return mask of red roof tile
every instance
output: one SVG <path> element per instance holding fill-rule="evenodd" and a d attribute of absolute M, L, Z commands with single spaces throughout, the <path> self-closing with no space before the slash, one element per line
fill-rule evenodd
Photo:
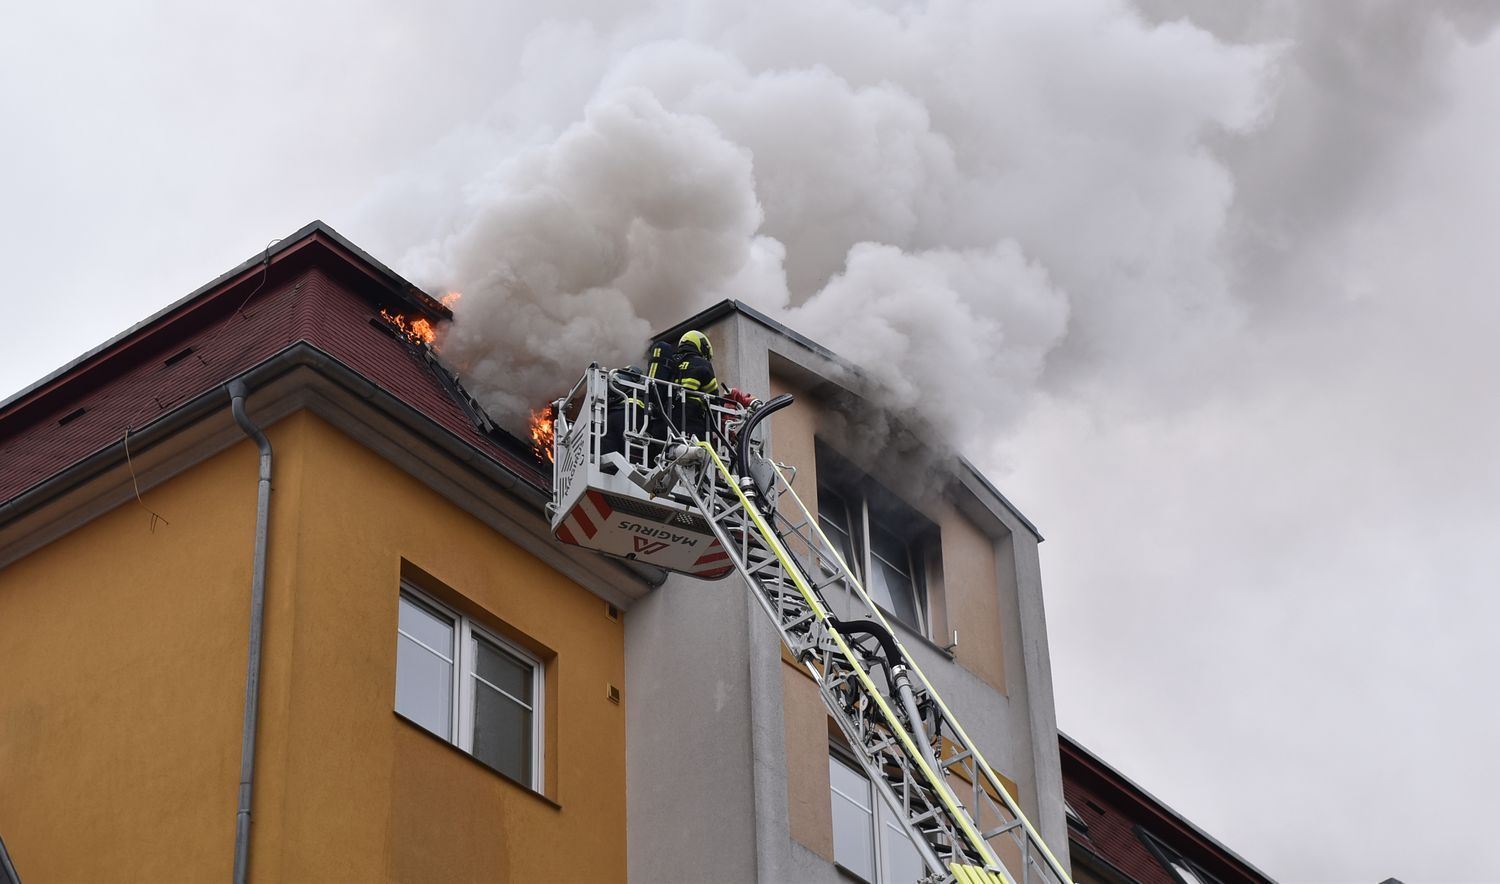
<path fill-rule="evenodd" d="M 280 248 L 268 264 L 250 264 L 5 403 L 0 412 L 0 502 L 10 500 L 196 396 L 210 390 L 299 341 L 311 343 L 541 490 L 550 489 L 550 481 L 518 440 L 481 433 L 417 349 L 370 322 L 382 307 L 424 312 L 432 322 L 443 319 L 441 307 L 408 294 L 409 285 L 316 223 Z"/>

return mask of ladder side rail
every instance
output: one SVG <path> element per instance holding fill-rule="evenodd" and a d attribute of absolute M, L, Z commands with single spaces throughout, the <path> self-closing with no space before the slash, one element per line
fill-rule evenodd
<path fill-rule="evenodd" d="M 778 566 L 774 575 L 750 567 L 751 537 L 762 537 L 759 549 L 775 553 L 763 535 L 747 530 L 751 521 L 744 517 L 744 498 L 728 507 L 715 508 L 710 501 L 717 500 L 716 476 L 710 476 L 706 493 L 696 483 L 684 482 L 695 503 L 706 516 L 711 529 L 729 554 L 732 562 L 755 591 L 752 595 L 775 624 L 784 643 L 802 663 L 817 684 L 823 701 L 851 745 L 866 750 L 852 753 L 872 784 L 888 782 L 888 773 L 871 758 L 878 758 L 888 763 L 902 760 L 900 754 L 887 752 L 884 747 L 896 748 L 894 738 L 882 736 L 872 752 L 871 740 L 862 727 L 846 712 L 847 699 L 839 694 L 841 686 L 851 685 L 856 677 L 856 667 L 836 665 L 843 661 L 838 647 L 830 639 L 825 620 L 801 618 L 794 622 L 808 622 L 807 636 L 799 636 L 788 622 L 779 600 L 773 601 L 766 592 L 765 582 L 787 580 L 782 560 L 772 557 Z M 944 875 L 949 863 L 947 855 L 940 857 L 926 838 L 913 838 L 927 868 Z M 823 663 L 821 669 L 814 661 L 817 656 L 813 651 L 822 651 Z M 809 606 L 817 600 L 801 598 L 802 605 L 815 615 Z M 884 800 L 891 801 L 891 794 L 876 787 Z M 941 808 L 929 806 L 927 813 L 936 815 Z M 735 538 L 729 527 L 739 528 L 739 540 Z M 892 809 L 901 815 L 904 808 L 894 803 Z M 849 693 L 859 693 L 852 686 Z"/>
<path fill-rule="evenodd" d="M 793 562 L 776 532 L 748 499 L 712 445 L 699 442 L 700 447 L 707 452 L 715 469 L 723 476 L 754 526 L 780 560 L 787 574 L 802 594 L 857 677 L 869 699 L 873 701 L 887 724 L 903 746 L 908 759 L 917 766 L 927 787 L 931 788 L 946 807 L 950 817 L 977 858 L 986 866 L 1004 869 L 989 844 L 979 834 L 968 814 L 962 809 L 943 778 L 939 777 L 928 760 L 918 748 L 890 704 L 875 685 L 869 674 L 860 664 L 845 638 L 828 621 L 828 610 L 813 593 L 806 578 Z M 922 836 L 921 832 L 911 832 L 915 836 Z"/>
<path fill-rule="evenodd" d="M 896 642 L 905 658 L 904 662 L 915 675 L 941 715 L 942 720 L 962 743 L 960 750 L 969 752 L 977 763 L 970 778 L 973 783 L 980 774 L 998 795 L 1008 811 L 1021 821 L 1027 840 L 1032 841 L 1043 855 L 1050 872 L 1063 882 L 1071 882 L 1070 878 L 1027 817 L 999 780 L 993 769 L 983 758 L 976 743 L 971 739 L 923 672 L 896 638 Z M 807 526 L 815 533 L 819 544 L 831 553 L 830 557 L 842 571 L 845 582 L 851 586 L 865 604 L 872 616 L 895 637 L 896 632 L 833 545 L 779 467 L 773 463 L 773 470 L 784 493 L 789 494 L 802 518 L 796 527 Z M 790 519 L 785 519 L 789 527 L 793 525 Z"/>
<path fill-rule="evenodd" d="M 941 770 L 956 772 L 961 779 L 971 784 L 973 791 L 973 808 L 989 808 L 999 819 L 1012 818 L 1013 824 L 994 829 L 984 835 L 986 840 L 1014 829 L 1012 837 L 1023 856 L 1029 854 L 1031 837 L 1022 827 L 1026 819 L 1010 802 L 1004 803 L 990 794 L 990 790 L 980 788 L 980 782 L 988 782 L 995 793 L 1009 799 L 1009 795 L 994 777 L 992 770 L 979 769 L 971 762 L 965 765 L 959 762 L 975 757 L 972 742 L 964 735 L 966 746 L 947 737 L 944 742 L 957 750 L 956 755 L 946 759 L 938 758 Z M 818 551 L 823 558 L 845 569 L 845 583 L 851 583 L 863 593 L 836 549 L 829 545 L 828 552 Z M 866 596 L 864 600 L 867 611 L 889 629 L 889 623 Z M 942 721 L 948 724 L 950 732 L 957 732 L 959 727 L 950 714 L 943 716 Z M 922 675 L 903 646 L 900 650 L 906 657 L 906 664 Z M 1067 876 L 1051 869 L 1048 876 L 1067 881 Z M 924 686 L 932 695 L 936 693 L 923 677 Z M 1045 844 L 1036 838 L 1039 847 L 1045 852 Z"/>

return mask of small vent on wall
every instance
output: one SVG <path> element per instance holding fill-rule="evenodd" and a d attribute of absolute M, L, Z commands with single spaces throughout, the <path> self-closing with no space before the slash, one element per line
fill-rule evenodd
<path fill-rule="evenodd" d="M 87 411 L 87 407 L 80 407 L 60 418 L 57 422 L 59 426 L 65 425 L 75 420 L 83 415 Z"/>
<path fill-rule="evenodd" d="M 607 699 L 614 704 L 619 704 L 621 700 L 619 688 L 611 684 L 607 684 Z"/>
<path fill-rule="evenodd" d="M 608 619 L 618 622 L 620 618 L 620 612 L 617 606 L 612 603 L 606 603 L 606 610 L 605 612 Z"/>
<path fill-rule="evenodd" d="M 164 360 L 164 366 L 170 367 L 182 361 L 194 353 L 193 347 L 187 347 Z"/>

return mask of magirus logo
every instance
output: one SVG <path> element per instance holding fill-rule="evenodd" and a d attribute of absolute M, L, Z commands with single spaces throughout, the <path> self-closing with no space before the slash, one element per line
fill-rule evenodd
<path fill-rule="evenodd" d="M 653 538 L 665 542 L 661 548 L 665 548 L 666 544 L 676 543 L 690 547 L 696 547 L 699 539 L 688 535 L 677 534 L 660 527 L 633 522 L 628 520 L 620 520 L 616 526 L 643 536 L 635 539 L 637 544 L 636 548 L 638 552 L 655 552 L 660 550 L 642 550 L 639 544 L 643 538 Z"/>
<path fill-rule="evenodd" d="M 634 536 L 633 543 L 635 552 L 648 555 L 660 552 L 666 549 L 670 545 L 665 541 L 653 541 L 648 538 L 640 536 Z"/>

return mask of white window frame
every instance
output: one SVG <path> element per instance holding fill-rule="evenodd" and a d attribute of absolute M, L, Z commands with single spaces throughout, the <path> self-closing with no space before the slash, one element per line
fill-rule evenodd
<path fill-rule="evenodd" d="M 457 640 L 457 653 L 449 686 L 450 738 L 434 733 L 484 764 L 473 752 L 474 711 L 477 670 L 477 640 L 482 639 L 531 668 L 532 703 L 527 704 L 486 680 L 486 684 L 516 703 L 530 708 L 532 751 L 530 781 L 523 784 L 540 793 L 544 787 L 545 758 L 544 747 L 545 696 L 544 664 L 537 656 L 479 624 L 470 617 L 441 602 L 403 580 L 398 599 L 407 598 L 419 605 L 431 608 L 452 620 Z M 402 631 L 398 619 L 398 661 L 399 657 L 399 638 L 403 635 L 427 648 L 418 638 Z M 491 767 L 503 776 L 510 776 Z M 423 725 L 409 718 L 417 726 Z"/>
<path fill-rule="evenodd" d="M 885 849 L 884 829 L 889 828 L 910 840 L 910 836 L 899 822 L 883 796 L 879 794 L 863 769 L 840 749 L 830 747 L 829 756 L 831 762 L 841 764 L 865 783 L 866 794 L 863 800 L 868 802 L 870 810 L 868 814 L 871 830 L 874 873 L 868 884 L 886 884 L 890 874 L 886 869 L 890 862 Z M 835 787 L 830 778 L 830 794 L 831 806 L 835 793 L 864 810 L 858 798 L 846 795 Z M 838 861 L 835 846 L 835 863 L 849 875 L 864 880 L 862 875 Z M 921 856 L 913 844 L 912 850 Z"/>

